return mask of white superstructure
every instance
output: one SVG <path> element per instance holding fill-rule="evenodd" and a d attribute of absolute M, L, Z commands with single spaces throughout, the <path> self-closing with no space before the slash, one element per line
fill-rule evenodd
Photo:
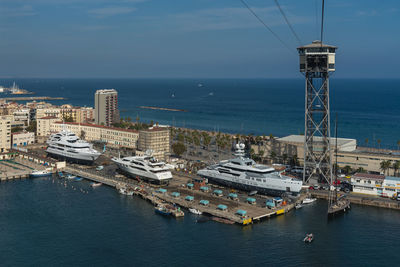
<path fill-rule="evenodd" d="M 66 130 L 62 130 L 61 132 L 51 135 L 47 141 L 48 146 L 46 152 L 50 155 L 54 157 L 64 159 L 70 161 L 81 163 L 92 163 L 102 154 L 94 149 L 91 144 L 85 141 L 80 139 L 73 133 Z"/>
<path fill-rule="evenodd" d="M 295 193 L 299 193 L 302 188 L 302 181 L 283 175 L 272 167 L 260 164 L 256 164 L 254 160 L 244 157 L 244 144 L 237 144 L 236 158 L 229 160 L 222 161 L 205 169 L 199 170 L 197 174 L 202 177 L 206 178 L 213 182 L 249 191 L 256 190 L 261 193 L 265 193 L 275 195 L 280 195 L 287 192 Z"/>
<path fill-rule="evenodd" d="M 166 162 L 159 161 L 152 156 L 150 152 L 148 152 L 143 156 L 136 156 L 120 158 L 112 158 L 112 161 L 116 163 L 119 168 L 133 177 L 143 179 L 162 184 L 167 182 L 172 178 L 171 169 L 173 169 L 173 166 L 165 163 Z"/>

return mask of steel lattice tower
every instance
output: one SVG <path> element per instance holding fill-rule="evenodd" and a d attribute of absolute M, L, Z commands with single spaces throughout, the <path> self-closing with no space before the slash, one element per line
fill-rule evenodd
<path fill-rule="evenodd" d="M 303 182 L 308 183 L 310 179 L 321 181 L 325 179 L 330 184 L 332 184 L 332 154 L 331 147 L 330 124 L 329 87 L 329 74 L 335 71 L 335 52 L 338 47 L 323 44 L 319 41 L 315 41 L 310 44 L 305 46 L 299 47 L 298 50 L 300 57 L 300 70 L 305 76 L 305 122 L 304 145 L 304 163 Z"/>

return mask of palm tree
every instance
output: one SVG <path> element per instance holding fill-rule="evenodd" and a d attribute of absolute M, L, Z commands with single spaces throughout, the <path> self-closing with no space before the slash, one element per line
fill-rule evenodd
<path fill-rule="evenodd" d="M 400 168 L 400 161 L 396 161 L 392 164 L 392 168 L 394 169 L 394 176 L 396 176 L 396 172 L 398 176 L 398 171 Z"/>
<path fill-rule="evenodd" d="M 383 160 L 382 162 L 381 160 L 380 167 L 384 174 L 390 167 L 391 165 L 391 163 L 388 159 L 387 161 Z"/>
<path fill-rule="evenodd" d="M 347 165 L 343 167 L 343 171 L 344 170 L 346 174 L 349 174 L 352 170 L 351 166 Z"/>
<path fill-rule="evenodd" d="M 292 154 L 291 163 L 294 165 L 292 166 L 297 166 L 298 164 L 298 158 L 296 154 L 294 154 L 293 156 Z"/>
<path fill-rule="evenodd" d="M 276 158 L 277 154 L 276 156 L 276 152 L 272 151 L 270 153 L 271 163 L 273 163 Z"/>

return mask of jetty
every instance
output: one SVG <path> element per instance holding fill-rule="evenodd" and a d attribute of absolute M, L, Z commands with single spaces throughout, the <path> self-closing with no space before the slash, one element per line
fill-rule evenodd
<path fill-rule="evenodd" d="M 181 112 L 187 112 L 186 110 L 182 109 L 166 108 L 161 107 L 145 106 L 139 106 L 139 108 L 145 109 L 160 110 L 166 111 Z"/>

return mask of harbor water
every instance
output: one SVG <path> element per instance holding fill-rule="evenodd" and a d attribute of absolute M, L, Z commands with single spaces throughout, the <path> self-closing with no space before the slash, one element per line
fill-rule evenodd
<path fill-rule="evenodd" d="M 1 79 L 0 85 L 11 86 L 14 81 L 22 88 L 35 92 L 35 96 L 64 96 L 67 100 L 53 101 L 58 104 L 67 103 L 84 106 L 94 106 L 94 91 L 103 88 L 115 88 L 119 93 L 119 107 L 123 117 L 130 116 L 134 122 L 137 116 L 143 122 L 155 121 L 164 124 L 209 130 L 213 130 L 233 133 L 284 136 L 291 134 L 302 134 L 304 130 L 304 80 L 299 75 L 299 79 Z M 338 79 L 333 76 L 330 81 L 332 122 L 337 112 L 339 123 L 339 133 L 340 137 L 355 138 L 361 146 L 379 147 L 397 150 L 400 130 L 400 80 Z M 178 112 L 159 110 L 142 109 L 138 106 L 152 106 L 185 110 L 188 112 Z"/>
<path fill-rule="evenodd" d="M 111 187 L 103 186 L 93 189 L 87 181 L 78 182 L 66 181 L 47 177 L 17 181 L 3 182 L 0 187 L 0 261 L 2 266 L 28 265 L 33 266 L 201 266 L 254 266 L 258 265 L 269 266 L 385 266 L 397 264 L 400 259 L 398 252 L 398 237 L 400 233 L 400 212 L 392 210 L 354 205 L 349 213 L 328 222 L 326 216 L 327 202 L 319 200 L 315 203 L 284 215 L 249 226 L 227 225 L 215 222 L 196 223 L 197 216 L 186 212 L 185 218 L 175 219 L 155 214 L 152 205 L 137 197 L 129 197 L 119 194 Z M 305 244 L 302 240 L 306 233 L 314 232 L 315 240 L 310 244 Z"/>

